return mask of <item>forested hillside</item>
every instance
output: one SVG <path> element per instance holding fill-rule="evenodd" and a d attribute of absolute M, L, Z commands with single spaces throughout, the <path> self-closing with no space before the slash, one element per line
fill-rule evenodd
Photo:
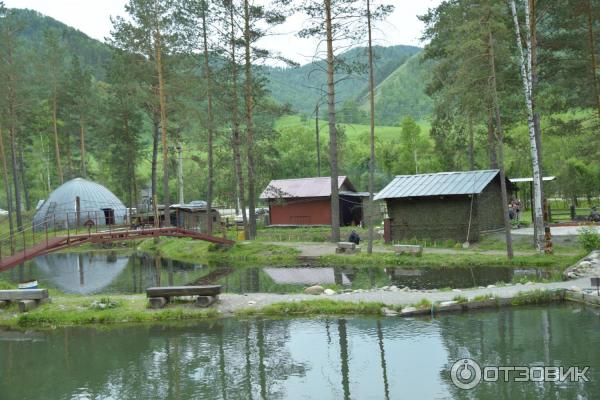
<path fill-rule="evenodd" d="M 141 188 L 149 188 L 164 204 L 177 201 L 177 146 L 182 148 L 185 200 L 208 199 L 222 205 L 257 202 L 259 193 L 271 179 L 315 175 L 330 175 L 334 154 L 339 175 L 348 175 L 361 191 L 366 189 L 370 154 L 368 90 L 364 45 L 347 51 L 338 48 L 331 60 L 335 84 L 335 121 L 326 121 L 327 97 L 322 91 L 326 81 L 325 60 L 295 68 L 264 67 L 273 55 L 257 44 L 267 33 L 263 27 L 281 23 L 287 16 L 278 8 L 259 7 L 245 12 L 245 1 L 152 0 L 158 8 L 148 8 L 148 1 L 130 0 L 129 17 L 114 20 L 112 36 L 105 45 L 52 19 L 31 11 L 1 9 L 0 28 L 0 101 L 0 165 L 2 169 L 0 207 L 16 210 L 32 209 L 38 200 L 67 180 L 81 175 L 105 184 L 128 204 L 136 205 Z M 573 198 L 598 196 L 600 177 L 600 89 L 597 64 L 600 0 L 586 2 L 590 7 L 570 7 L 557 0 L 548 0 L 545 13 L 535 9 L 536 35 L 535 79 L 529 80 L 533 89 L 524 91 L 513 17 L 506 3 L 487 0 L 446 1 L 423 16 L 425 49 L 409 46 L 375 47 L 375 190 L 379 190 L 393 175 L 440 171 L 496 168 L 504 165 L 508 176 L 532 176 L 531 137 L 539 136 L 542 172 L 559 178 L 548 190 Z M 323 38 L 321 7 L 303 11 L 315 13 L 313 29 L 302 33 Z M 365 44 L 363 20 L 354 25 L 353 40 Z M 523 30 L 525 2 L 521 1 L 516 9 Z M 356 0 L 351 18 L 363 15 L 362 4 Z M 315 104 L 320 103 L 320 119 L 314 120 Z M 334 151 L 328 147 L 332 137 L 338 141 Z"/>
<path fill-rule="evenodd" d="M 60 41 L 69 55 L 76 55 L 81 58 L 83 64 L 89 66 L 94 76 L 98 79 L 103 79 L 105 75 L 105 65 L 111 56 L 110 48 L 104 44 L 96 40 L 89 37 L 80 31 L 66 25 L 50 17 L 41 14 L 35 11 L 27 9 L 14 9 L 14 16 L 16 23 L 22 27 L 17 35 L 23 42 L 24 47 L 37 54 L 42 54 L 43 50 L 44 38 L 45 32 L 52 31 L 56 31 Z"/>
<path fill-rule="evenodd" d="M 326 84 L 326 70 L 324 61 L 319 61 L 296 67 L 279 68 L 273 67 L 262 67 L 269 81 L 267 86 L 275 99 L 282 104 L 290 104 L 293 110 L 310 115 L 315 109 L 317 102 L 324 103 Z M 336 80 L 340 81 L 337 87 L 337 96 L 340 104 L 355 102 L 359 104 L 368 92 L 367 72 L 365 68 L 366 62 L 366 50 L 362 48 L 356 48 L 343 53 L 340 57 L 344 63 L 356 69 L 354 73 L 346 73 L 342 67 L 337 71 Z M 374 46 L 376 84 L 380 83 L 394 73 L 412 57 L 421 51 L 419 47 L 409 46 L 394 46 L 386 47 Z M 422 115 L 426 114 L 426 110 L 418 110 Z M 366 118 L 362 121 L 366 123 Z"/>
<path fill-rule="evenodd" d="M 403 117 L 410 116 L 417 120 L 425 119 L 430 116 L 433 108 L 433 101 L 426 93 L 426 83 L 429 77 L 432 63 L 424 61 L 421 53 L 417 53 L 399 67 L 376 86 L 375 96 L 376 108 L 376 122 L 381 125 L 395 125 L 400 123 Z M 363 97 L 363 109 L 368 110 L 367 101 Z"/>

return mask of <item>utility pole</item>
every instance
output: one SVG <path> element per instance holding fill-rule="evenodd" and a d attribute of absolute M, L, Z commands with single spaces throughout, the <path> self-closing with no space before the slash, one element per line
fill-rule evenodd
<path fill-rule="evenodd" d="M 184 204 L 184 200 L 183 179 L 183 164 L 182 149 L 182 145 L 179 141 L 176 148 L 178 155 L 177 163 L 178 163 L 177 177 L 178 185 L 178 204 Z"/>

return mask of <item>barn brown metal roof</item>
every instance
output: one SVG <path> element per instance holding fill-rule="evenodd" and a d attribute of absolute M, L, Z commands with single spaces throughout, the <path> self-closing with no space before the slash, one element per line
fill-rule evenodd
<path fill-rule="evenodd" d="M 382 190 L 375 196 L 374 200 L 394 198 L 419 197 L 431 196 L 450 195 L 480 194 L 493 178 L 499 174 L 499 170 L 495 169 L 493 170 L 465 171 L 466 172 L 446 172 L 415 175 L 407 175 L 397 176 Z"/>
<path fill-rule="evenodd" d="M 276 180 L 272 180 L 259 197 L 262 199 L 292 198 L 321 197 L 327 197 L 331 196 L 331 177 L 313 177 L 311 178 L 288 179 Z M 345 186 L 347 190 L 356 191 L 346 176 L 338 176 L 338 190 Z"/>

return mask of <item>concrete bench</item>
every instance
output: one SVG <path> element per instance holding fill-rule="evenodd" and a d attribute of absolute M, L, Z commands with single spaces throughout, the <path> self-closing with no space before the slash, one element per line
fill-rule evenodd
<path fill-rule="evenodd" d="M 336 253 L 340 253 L 353 254 L 359 252 L 360 252 L 360 246 L 359 246 L 352 242 L 338 242 L 336 250 Z"/>
<path fill-rule="evenodd" d="M 149 300 L 150 307 L 155 309 L 164 307 L 169 302 L 172 297 L 197 296 L 195 305 L 199 307 L 207 307 L 214 303 L 218 298 L 218 296 L 221 292 L 221 285 L 205 285 L 203 286 L 178 286 L 156 287 L 151 287 L 146 289 L 146 293 Z"/>
<path fill-rule="evenodd" d="M 397 245 L 393 245 L 394 250 L 398 255 L 405 254 L 410 254 L 416 256 L 421 256 L 423 252 L 423 247 L 420 245 L 405 245 L 399 244 Z"/>
<path fill-rule="evenodd" d="M 28 311 L 36 307 L 40 304 L 50 300 L 47 289 L 17 289 L 13 290 L 0 290 L 0 307 L 6 307 L 12 302 L 17 302 L 20 312 Z"/>

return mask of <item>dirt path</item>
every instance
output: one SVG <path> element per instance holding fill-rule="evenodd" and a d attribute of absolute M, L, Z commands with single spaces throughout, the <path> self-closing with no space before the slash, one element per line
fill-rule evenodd
<path fill-rule="evenodd" d="M 537 283 L 508 285 L 500 287 L 479 288 L 447 291 L 428 290 L 424 291 L 383 290 L 375 289 L 367 291 L 335 294 L 331 295 L 281 294 L 255 293 L 243 295 L 239 294 L 221 294 L 217 309 L 226 314 L 249 308 L 260 308 L 270 304 L 285 302 L 291 302 L 307 300 L 328 299 L 336 301 L 361 302 L 377 302 L 394 306 L 415 304 L 424 299 L 434 302 L 451 300 L 457 296 L 463 296 L 470 300 L 477 296 L 491 295 L 502 298 L 511 298 L 522 292 L 528 292 L 539 290 L 565 289 L 575 287 L 583 289 L 590 287 L 590 281 L 588 277 L 570 281 L 549 283 Z"/>

